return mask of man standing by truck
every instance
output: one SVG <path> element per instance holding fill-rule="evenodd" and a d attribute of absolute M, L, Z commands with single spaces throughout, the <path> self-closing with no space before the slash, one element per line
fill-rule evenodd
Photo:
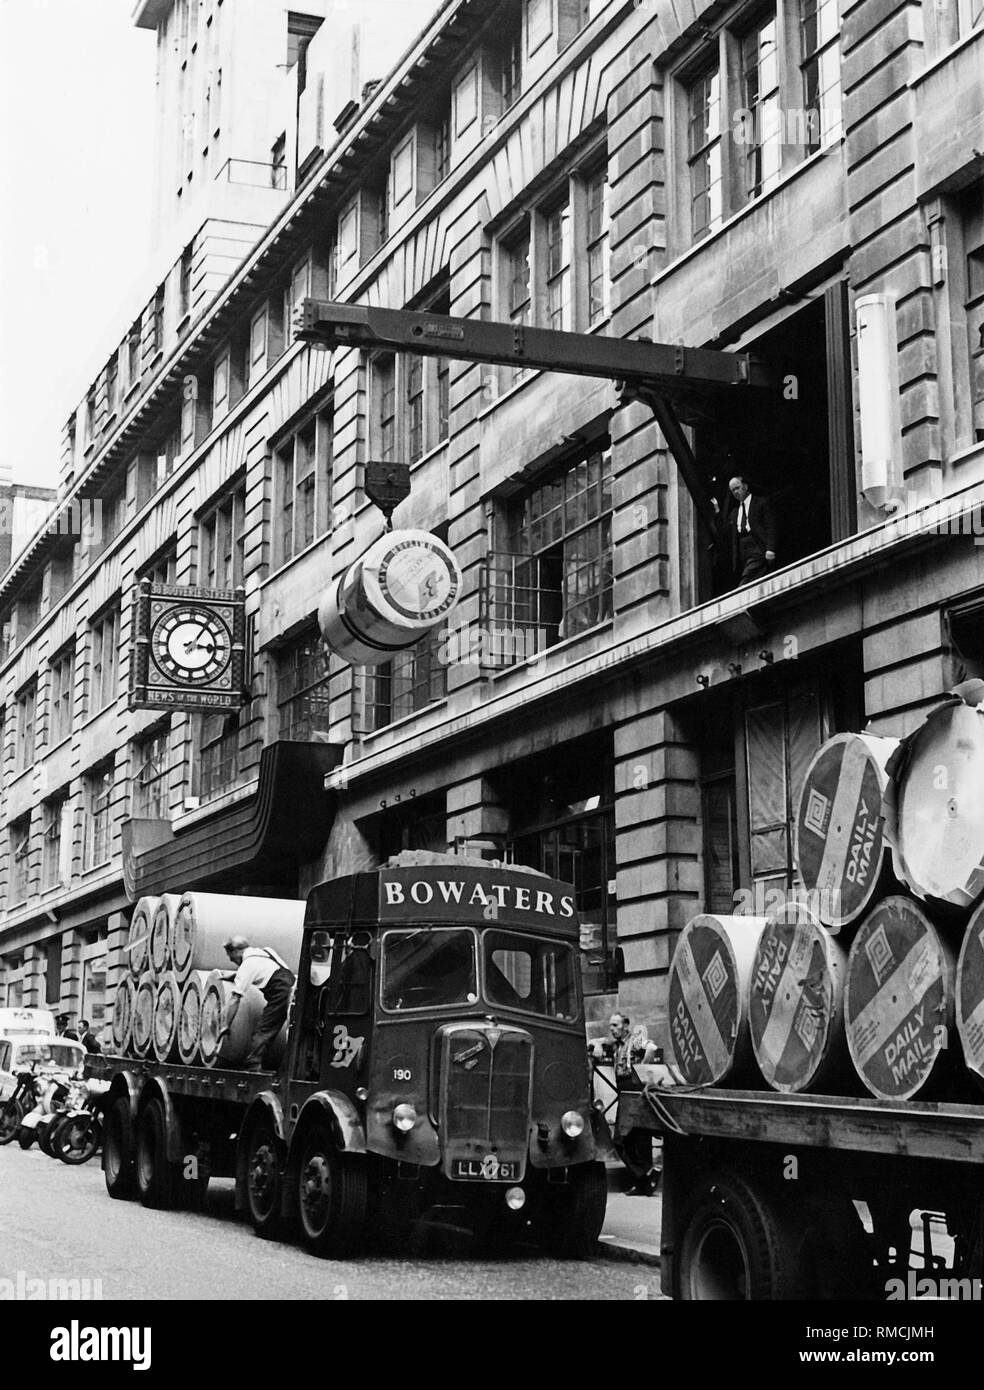
<path fill-rule="evenodd" d="M 242 1070 L 263 1071 L 266 1051 L 278 1035 L 287 1017 L 290 997 L 296 977 L 277 952 L 269 948 L 253 948 L 245 937 L 236 935 L 230 938 L 224 946 L 227 955 L 237 967 L 228 1014 L 220 1034 L 220 1039 L 229 1032 L 246 989 L 252 984 L 263 994 L 266 1004 L 254 1034 Z"/>

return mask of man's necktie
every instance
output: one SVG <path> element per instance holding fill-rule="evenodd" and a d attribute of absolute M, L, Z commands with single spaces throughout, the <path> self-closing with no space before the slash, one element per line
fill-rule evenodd
<path fill-rule="evenodd" d="M 748 535 L 749 531 L 747 500 L 741 503 L 741 511 L 739 529 L 739 534 Z"/>

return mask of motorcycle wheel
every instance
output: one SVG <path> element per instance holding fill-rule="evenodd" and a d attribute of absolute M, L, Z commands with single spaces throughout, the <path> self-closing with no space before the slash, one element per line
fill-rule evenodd
<path fill-rule="evenodd" d="M 100 1148 L 102 1139 L 102 1122 L 98 1115 L 92 1114 L 87 1117 L 81 1116 L 67 1117 L 58 1127 L 52 1139 L 52 1151 L 54 1156 L 69 1166 L 78 1166 L 87 1162 L 97 1154 Z"/>
<path fill-rule="evenodd" d="M 36 1130 L 32 1128 L 24 1128 L 22 1125 L 17 1132 L 17 1141 L 22 1150 L 29 1150 L 34 1143 L 37 1136 Z"/>
<path fill-rule="evenodd" d="M 25 1112 L 17 1101 L 10 1099 L 0 1107 L 0 1147 L 10 1144 L 17 1135 L 21 1120 Z"/>
<path fill-rule="evenodd" d="M 55 1128 L 60 1121 L 60 1117 L 56 1116 L 39 1124 L 37 1128 L 37 1140 L 39 1149 L 47 1156 L 53 1156 L 51 1142 Z"/>

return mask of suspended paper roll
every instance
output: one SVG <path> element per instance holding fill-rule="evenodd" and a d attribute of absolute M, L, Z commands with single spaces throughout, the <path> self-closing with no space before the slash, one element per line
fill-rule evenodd
<path fill-rule="evenodd" d="M 125 950 L 131 975 L 136 981 L 149 969 L 149 946 L 153 918 L 160 900 L 156 897 L 142 897 L 137 901 L 131 921 Z"/>
<path fill-rule="evenodd" d="M 984 1084 L 984 904 L 976 910 L 967 926 L 957 966 L 956 1001 L 956 1023 L 966 1066 L 978 1082 Z"/>
<path fill-rule="evenodd" d="M 180 894 L 165 893 L 161 896 L 154 914 L 150 936 L 150 968 L 157 977 L 161 977 L 172 966 L 172 935 L 174 919 L 180 900 Z"/>
<path fill-rule="evenodd" d="M 906 1100 L 925 1093 L 937 1082 L 957 1044 L 954 1023 L 955 951 L 918 905 L 906 897 L 892 896 L 879 903 L 865 919 L 852 945 L 848 960 L 845 999 L 845 1021 L 851 1060 L 867 1091 L 881 1099 Z"/>
<path fill-rule="evenodd" d="M 882 802 L 888 784 L 887 761 L 899 746 L 899 740 L 859 734 L 839 734 L 827 741 L 812 760 L 805 777 L 795 829 L 795 857 L 805 886 L 811 895 L 811 905 L 824 925 L 840 928 L 859 919 L 891 878 L 890 853 L 885 839 Z"/>
<path fill-rule="evenodd" d="M 224 950 L 224 944 L 231 936 L 242 935 L 256 948 L 268 947 L 276 951 L 296 974 L 299 963 L 305 907 L 304 901 L 201 893 L 183 894 L 176 912 L 172 932 L 174 970 L 178 979 L 183 982 L 193 969 L 229 971 L 231 963 Z"/>
<path fill-rule="evenodd" d="M 770 1088 L 782 1092 L 841 1090 L 844 1075 L 851 1071 L 843 1029 L 843 1000 L 846 975 L 847 950 L 821 925 L 818 917 L 806 906 L 793 903 L 769 918 L 757 944 L 749 991 L 749 1020 L 752 1044 L 758 1066 Z"/>
<path fill-rule="evenodd" d="M 737 1081 L 755 1072 L 748 1027 L 748 990 L 756 947 L 767 920 L 761 917 L 701 915 L 691 920 L 683 930 L 675 951 L 669 974 L 669 1028 L 672 1057 L 687 1084 L 702 1085 Z"/>
<path fill-rule="evenodd" d="M 119 1056 L 127 1055 L 131 1041 L 134 1002 L 136 987 L 133 981 L 128 975 L 124 975 L 118 982 L 114 996 L 111 1031 L 114 1052 Z"/>
<path fill-rule="evenodd" d="M 960 908 L 969 909 L 984 890 L 984 711 L 955 700 L 935 709 L 907 743 L 903 759 L 885 799 L 886 829 L 892 847 L 895 873 L 918 897 L 933 899 Z"/>
<path fill-rule="evenodd" d="M 200 1039 L 201 1011 L 204 991 L 210 972 L 202 970 L 193 970 L 184 984 L 180 1002 L 178 1022 L 178 1051 L 180 1060 L 186 1064 L 196 1064 L 200 1062 Z"/>
<path fill-rule="evenodd" d="M 387 533 L 368 548 L 324 597 L 319 608 L 319 626 L 326 645 L 351 665 L 376 664 L 389 660 L 395 652 L 411 646 L 430 629 L 447 620 L 456 606 L 462 582 L 461 570 L 451 550 L 435 535 L 421 530 L 400 530 Z"/>
<path fill-rule="evenodd" d="M 169 970 L 158 981 L 154 1008 L 152 1050 L 158 1061 L 166 1062 L 178 1058 L 177 1041 L 178 1022 L 181 1000 L 181 991 L 173 973 Z"/>
<path fill-rule="evenodd" d="M 152 1047 L 154 1006 L 156 1001 L 156 982 L 150 974 L 146 973 L 139 982 L 135 990 L 132 1019 L 131 1040 L 131 1053 L 138 1057 L 146 1057 Z"/>

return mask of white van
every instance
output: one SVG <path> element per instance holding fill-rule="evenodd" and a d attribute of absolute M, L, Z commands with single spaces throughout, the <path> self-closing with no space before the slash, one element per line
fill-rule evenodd
<path fill-rule="evenodd" d="M 72 1079 L 82 1079 L 86 1055 L 84 1047 L 79 1043 L 69 1039 L 52 1039 L 48 1034 L 0 1038 L 0 1104 L 9 1099 L 16 1089 L 18 1073 L 32 1069 L 36 1074 L 66 1073 Z"/>
<path fill-rule="evenodd" d="M 23 1008 L 0 1008 L 0 1038 L 31 1036 L 35 1037 L 44 1036 L 51 1038 L 56 1036 L 55 1016 L 51 1011 L 43 1009 Z"/>

